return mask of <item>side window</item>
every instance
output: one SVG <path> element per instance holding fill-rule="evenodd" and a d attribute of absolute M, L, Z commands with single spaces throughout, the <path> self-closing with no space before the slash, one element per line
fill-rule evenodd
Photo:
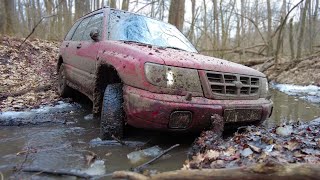
<path fill-rule="evenodd" d="M 89 21 L 90 21 L 91 17 L 89 17 L 84 19 L 83 19 L 78 27 L 75 32 L 72 38 L 72 41 L 81 41 L 82 39 L 82 35 L 83 37 L 84 31 L 85 31 Z"/>
<path fill-rule="evenodd" d="M 82 21 L 77 21 L 72 27 L 65 37 L 65 41 L 67 41 L 71 40 L 72 37 L 76 29 L 80 23 Z"/>
<path fill-rule="evenodd" d="M 83 36 L 83 40 L 85 41 L 89 41 L 91 40 L 90 33 L 92 29 L 97 28 L 99 31 L 100 37 L 101 35 L 102 27 L 103 17 L 103 13 L 98 13 L 100 14 L 95 14 L 91 19 L 87 26 Z"/>

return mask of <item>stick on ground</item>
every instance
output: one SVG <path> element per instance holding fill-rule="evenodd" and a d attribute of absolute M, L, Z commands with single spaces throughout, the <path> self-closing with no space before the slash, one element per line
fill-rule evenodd
<path fill-rule="evenodd" d="M 154 158 L 147 162 L 133 169 L 134 172 L 138 172 L 145 168 L 147 166 L 151 164 L 155 161 L 157 160 L 170 151 L 175 148 L 179 146 L 179 144 L 176 144 L 174 145 L 169 148 L 165 150 L 160 154 Z"/>
<path fill-rule="evenodd" d="M 126 146 L 128 145 L 123 141 L 119 139 L 113 135 L 111 137 L 116 141 L 120 143 L 121 145 Z"/>

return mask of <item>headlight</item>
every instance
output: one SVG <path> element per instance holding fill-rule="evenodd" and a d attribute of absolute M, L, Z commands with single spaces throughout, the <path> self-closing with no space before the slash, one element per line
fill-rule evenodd
<path fill-rule="evenodd" d="M 150 83 L 157 86 L 174 89 L 184 91 L 197 92 L 201 92 L 202 94 L 202 90 L 199 77 L 197 70 L 192 69 L 182 68 L 175 67 L 162 65 L 151 63 L 146 63 L 145 66 L 145 71 L 146 77 L 149 82 Z"/>
<path fill-rule="evenodd" d="M 268 96 L 269 92 L 268 82 L 267 78 L 262 78 L 261 85 L 260 97 L 265 98 Z"/>

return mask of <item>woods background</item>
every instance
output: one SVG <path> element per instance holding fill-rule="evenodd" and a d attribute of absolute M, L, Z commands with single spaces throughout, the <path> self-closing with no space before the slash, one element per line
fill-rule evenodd
<path fill-rule="evenodd" d="M 0 3 L 0 34 L 21 37 L 27 37 L 32 31 L 32 37 L 50 40 L 62 40 L 74 21 L 86 13 L 104 6 L 108 6 L 141 14 L 161 20 L 176 25 L 196 47 L 200 53 L 212 56 L 243 62 L 249 59 L 256 59 L 270 57 L 274 58 L 276 63 L 281 59 L 297 60 L 302 57 L 311 55 L 320 51 L 320 45 L 319 34 L 320 30 L 319 15 L 319 0 L 240 0 L 137 0 L 2 0 Z"/>

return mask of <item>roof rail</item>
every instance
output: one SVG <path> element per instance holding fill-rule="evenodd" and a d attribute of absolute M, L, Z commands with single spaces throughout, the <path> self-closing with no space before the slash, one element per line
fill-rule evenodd
<path fill-rule="evenodd" d="M 97 9 L 89 12 L 85 14 L 82 16 L 81 17 L 87 16 L 87 15 L 92 13 L 93 12 L 98 11 L 102 9 L 109 8 L 109 6 L 104 6 L 102 7 Z"/>

